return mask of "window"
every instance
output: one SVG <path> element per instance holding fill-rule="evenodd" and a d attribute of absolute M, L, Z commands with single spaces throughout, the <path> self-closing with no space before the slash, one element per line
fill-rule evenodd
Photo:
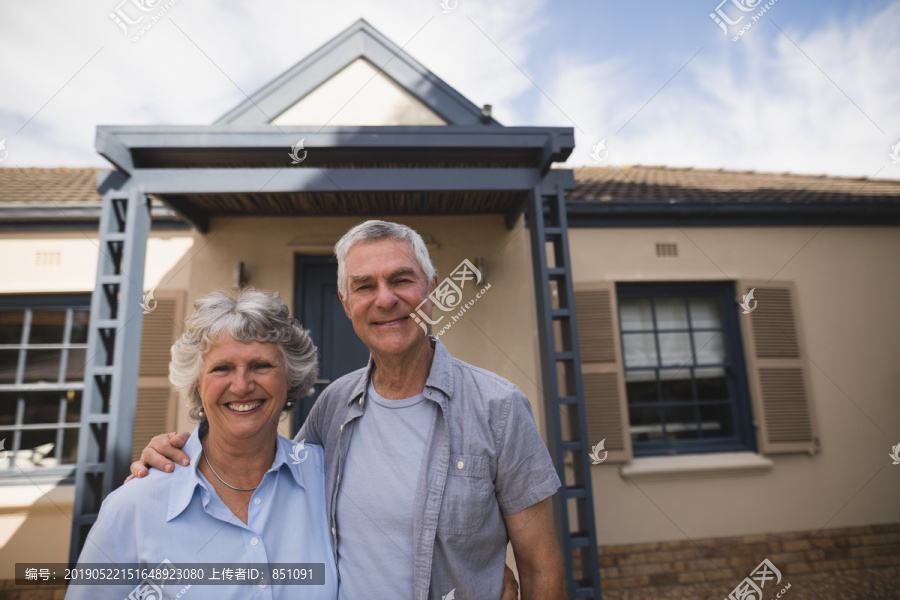
<path fill-rule="evenodd" d="M 0 296 L 0 440 L 4 441 L 5 458 L 0 461 L 0 477 L 36 472 L 43 474 L 67 474 L 73 469 L 77 459 L 78 432 L 86 353 L 90 294 L 68 295 L 28 295 Z"/>
<path fill-rule="evenodd" d="M 796 293 L 792 282 L 742 280 L 735 282 L 675 283 L 616 283 L 609 281 L 578 282 L 574 287 L 585 414 L 584 427 L 575 427 L 593 444 L 602 439 L 609 457 L 603 464 L 627 462 L 636 456 L 662 456 L 671 454 L 757 450 L 763 454 L 818 453 L 819 447 L 814 401 L 809 392 L 805 354 L 801 350 L 802 330 L 794 300 Z M 750 311 L 738 309 L 738 302 L 752 297 Z"/>
<path fill-rule="evenodd" d="M 755 450 L 743 357 L 734 303 L 734 285 L 729 283 L 622 284 L 617 287 L 619 324 L 631 440 L 635 456 L 715 451 Z"/>

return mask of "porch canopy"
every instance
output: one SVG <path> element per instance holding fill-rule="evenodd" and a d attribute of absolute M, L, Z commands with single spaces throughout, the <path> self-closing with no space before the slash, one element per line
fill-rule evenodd
<path fill-rule="evenodd" d="M 551 163 L 566 160 L 575 145 L 572 127 L 502 127 L 494 122 L 484 125 L 322 127 L 257 125 L 161 126 L 98 126 L 96 150 L 119 169 L 100 183 L 100 193 L 128 187 L 165 203 L 203 233 L 208 233 L 212 216 L 267 216 L 504 214 L 508 228 L 513 225 L 530 193 L 574 187 L 571 171 L 550 170 Z"/>

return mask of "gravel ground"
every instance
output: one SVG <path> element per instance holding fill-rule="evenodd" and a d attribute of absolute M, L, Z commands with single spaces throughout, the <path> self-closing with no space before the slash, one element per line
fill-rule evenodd
<path fill-rule="evenodd" d="M 792 585 L 780 598 L 784 600 L 867 600 L 900 599 L 900 568 L 896 567 L 840 571 L 824 573 L 797 574 L 783 577 L 781 584 L 769 594 L 764 594 L 762 600 L 772 600 L 775 596 L 788 582 Z M 604 591 L 603 600 L 727 600 L 727 596 L 738 582 L 728 586 L 718 582 L 683 586 L 659 587 L 625 591 Z"/>

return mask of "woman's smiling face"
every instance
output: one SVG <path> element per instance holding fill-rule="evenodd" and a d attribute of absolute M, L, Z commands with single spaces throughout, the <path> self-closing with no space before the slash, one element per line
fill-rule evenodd
<path fill-rule="evenodd" d="M 229 333 L 223 331 L 204 355 L 198 386 L 198 390 L 211 431 L 238 439 L 245 439 L 257 436 L 274 436 L 287 397 L 288 380 L 282 352 L 277 344 L 257 342 L 244 343 L 234 339 Z"/>

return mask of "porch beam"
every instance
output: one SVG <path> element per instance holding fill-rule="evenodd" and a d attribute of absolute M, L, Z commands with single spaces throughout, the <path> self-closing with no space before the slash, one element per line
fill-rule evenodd
<path fill-rule="evenodd" d="M 174 194 L 183 195 L 196 194 L 322 192 L 430 192 L 453 191 L 530 191 L 541 182 L 541 173 L 538 169 L 492 168 L 357 169 L 349 168 L 246 168 L 242 169 L 135 169 L 132 175 L 135 182 L 146 194 Z"/>
<path fill-rule="evenodd" d="M 497 127 L 473 126 L 354 127 L 264 126 L 243 127 L 214 125 L 210 126 L 99 126 L 96 138 L 96 150 L 123 170 L 132 171 L 132 158 L 129 152 L 135 149 L 220 149 L 251 150 L 262 148 L 290 148 L 303 138 L 306 150 L 314 151 L 318 148 L 394 149 L 411 148 L 426 150 L 468 149 L 508 151 L 512 149 L 533 150 L 537 166 L 546 169 L 551 161 L 564 161 L 574 148 L 574 134 L 571 128 Z"/>

